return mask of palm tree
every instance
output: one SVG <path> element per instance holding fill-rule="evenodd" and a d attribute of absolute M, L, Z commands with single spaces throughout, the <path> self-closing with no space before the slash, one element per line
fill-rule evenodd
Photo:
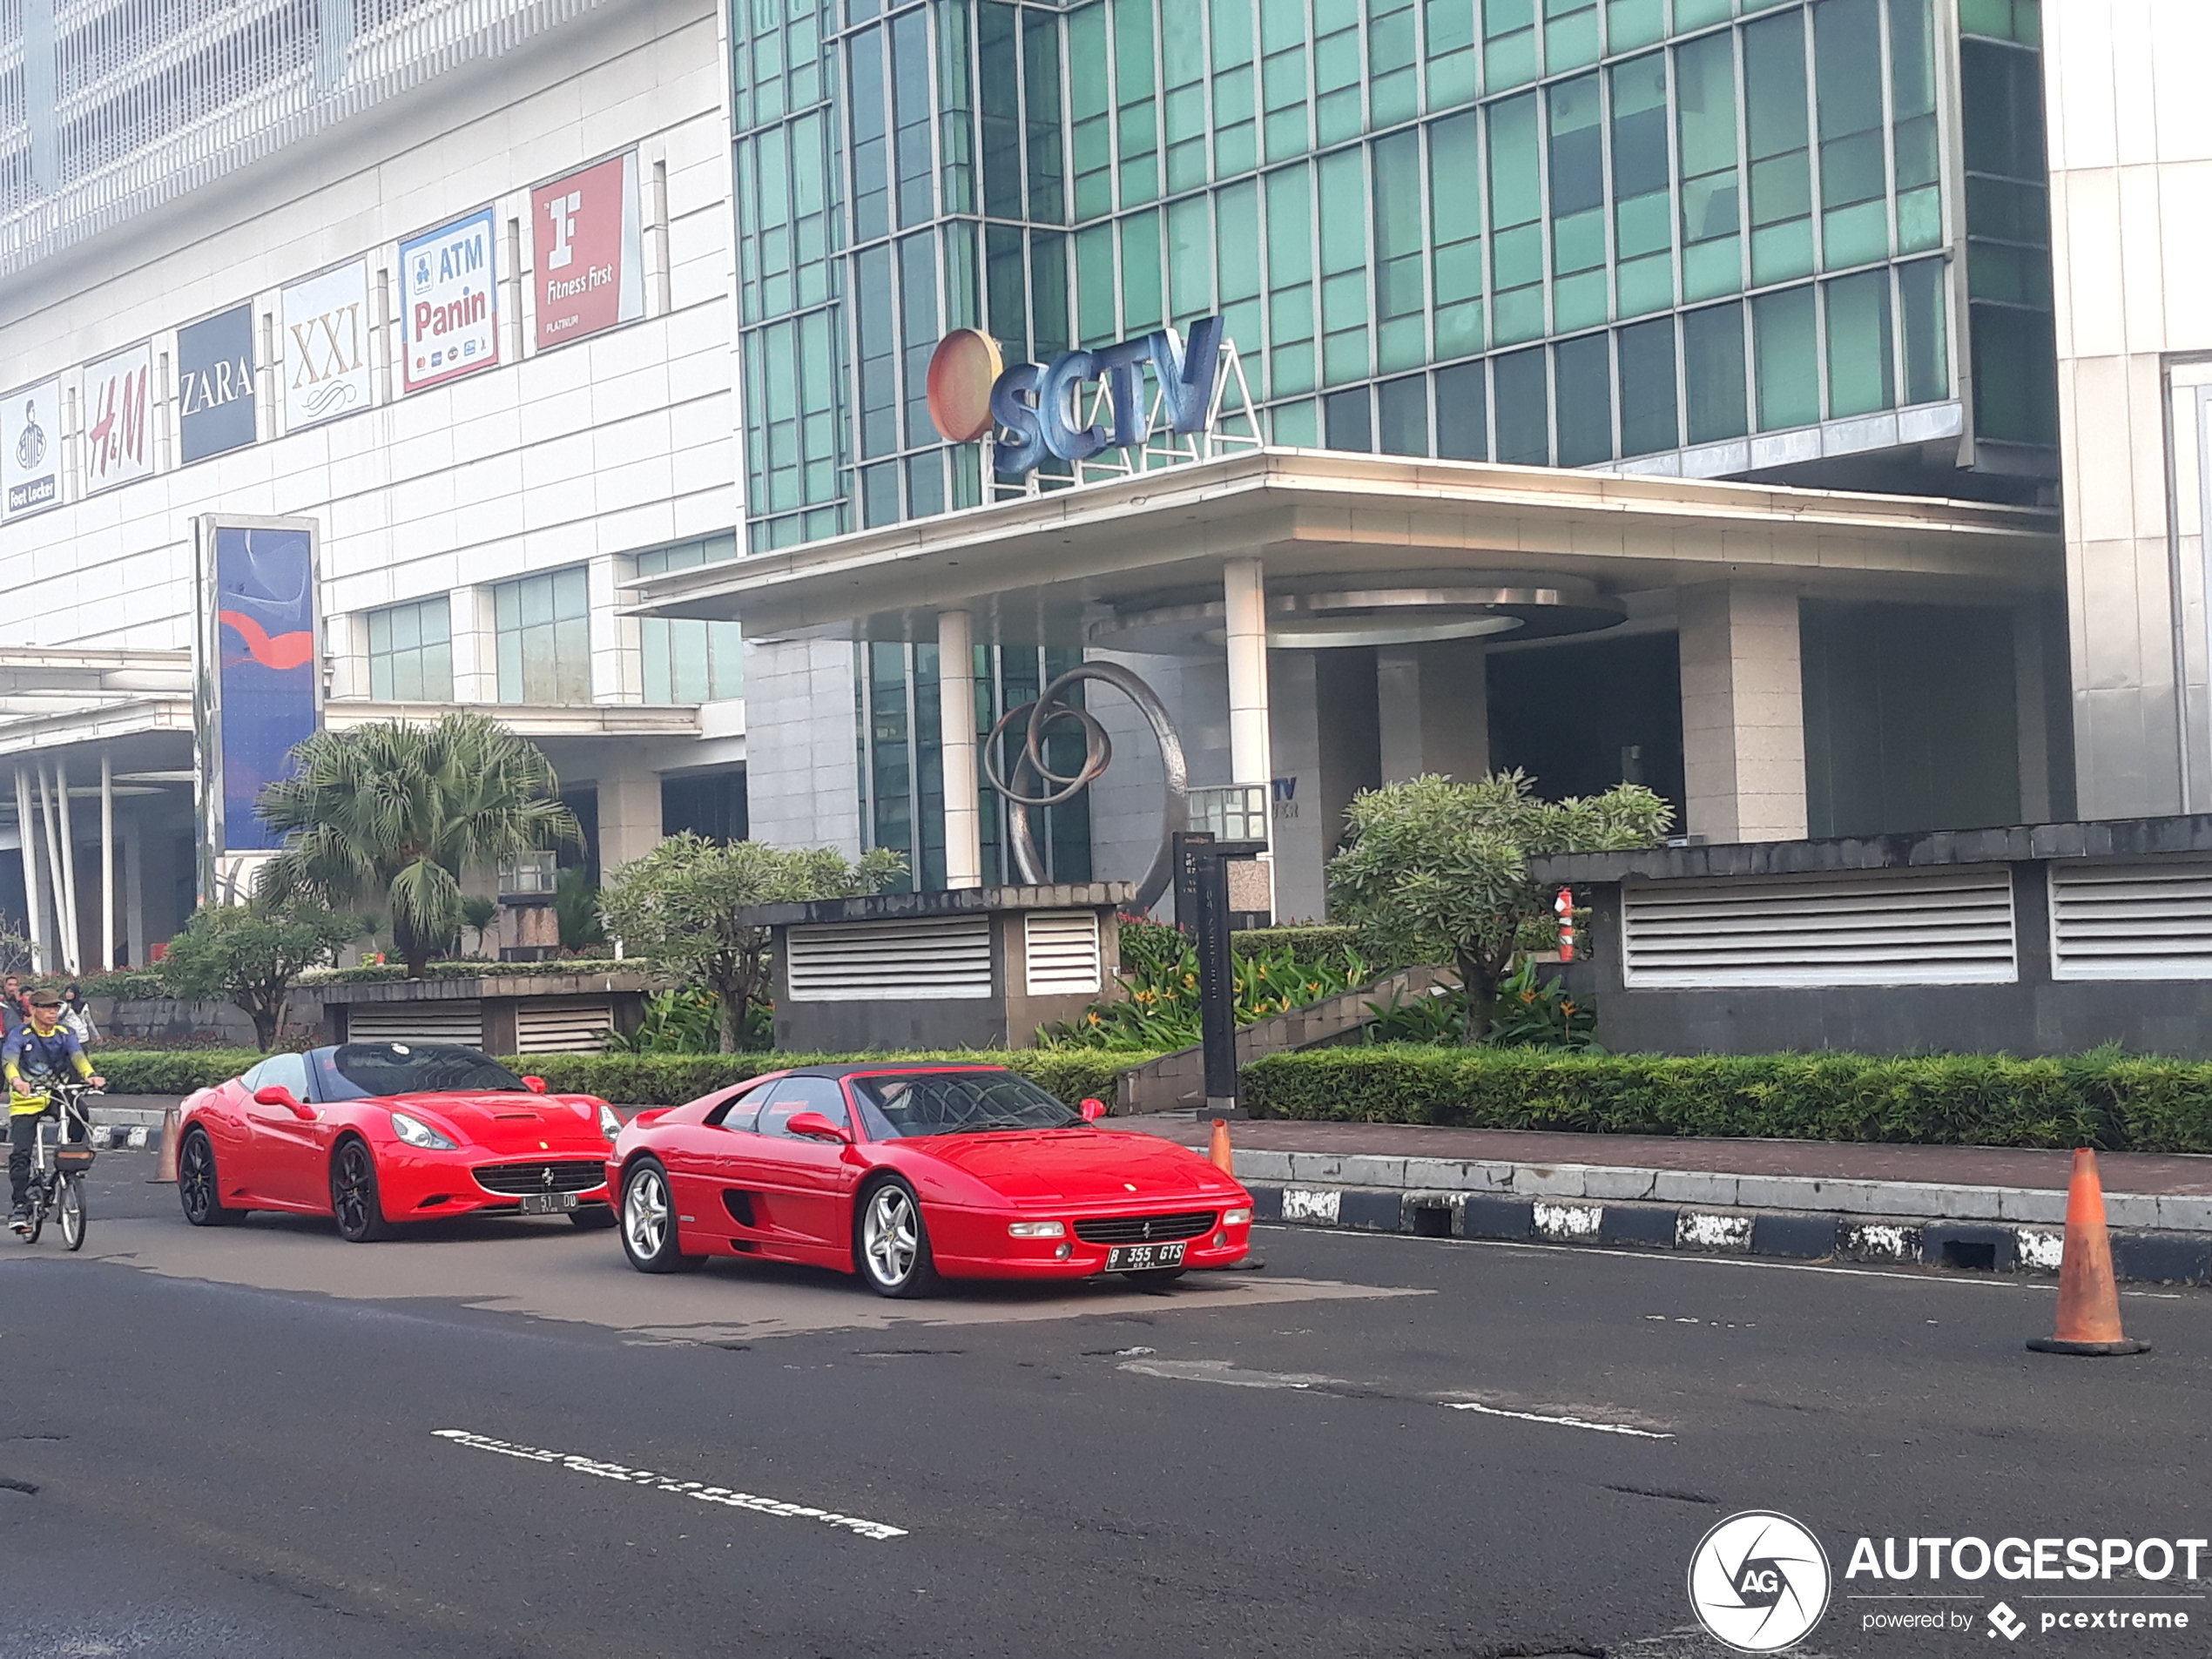
<path fill-rule="evenodd" d="M 576 819 L 555 796 L 558 779 L 541 751 L 480 712 L 454 711 L 427 725 L 388 721 L 315 733 L 293 750 L 294 774 L 263 790 L 257 815 L 287 837 L 282 849 L 261 869 L 258 895 L 273 904 L 300 894 L 334 907 L 358 903 L 389 910 L 395 946 L 406 960 L 409 978 L 420 978 L 432 954 L 454 948 L 464 921 L 463 873 L 493 868 L 502 859 L 582 839 Z"/>

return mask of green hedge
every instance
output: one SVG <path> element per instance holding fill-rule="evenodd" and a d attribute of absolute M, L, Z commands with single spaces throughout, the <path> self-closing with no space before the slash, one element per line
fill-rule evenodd
<path fill-rule="evenodd" d="M 1260 954 L 1287 947 L 1302 961 L 1329 957 L 1358 946 L 1359 931 L 1352 926 L 1332 924 L 1280 926 L 1234 931 L 1229 935 L 1233 954 L 1243 955 Z"/>
<path fill-rule="evenodd" d="M 541 1055 L 505 1058 L 502 1062 L 519 1071 L 543 1076 L 555 1092 L 589 1094 L 625 1105 L 676 1105 L 725 1085 L 788 1066 L 867 1057 L 762 1053 L 725 1055 Z M 98 1051 L 93 1057 L 112 1095 L 182 1096 L 235 1076 L 263 1057 L 249 1049 L 178 1051 Z M 1152 1057 L 1139 1054 L 1025 1049 L 890 1055 L 882 1058 L 1007 1065 L 1071 1104 L 1090 1096 L 1113 1102 L 1117 1071 Z"/>
<path fill-rule="evenodd" d="M 2212 1063 L 2102 1054 L 2048 1060 L 1966 1055 L 1894 1058 L 1837 1054 L 1728 1056 L 1581 1055 L 1541 1051 L 1397 1047 L 1324 1049 L 1266 1057 L 1244 1069 L 1240 1103 L 1261 1116 L 1688 1136 L 1730 1136 L 2212 1153 Z"/>

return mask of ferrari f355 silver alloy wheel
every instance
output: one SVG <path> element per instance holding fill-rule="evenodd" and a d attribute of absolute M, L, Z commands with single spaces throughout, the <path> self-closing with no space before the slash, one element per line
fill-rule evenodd
<path fill-rule="evenodd" d="M 936 1277 L 931 1264 L 927 1231 L 916 1196 L 902 1181 L 889 1180 L 873 1189 L 864 1200 L 859 1226 L 860 1265 L 863 1276 L 876 1292 L 893 1298 L 924 1295 L 934 1286 Z"/>
<path fill-rule="evenodd" d="M 637 1271 L 651 1273 L 670 1273 L 702 1265 L 705 1258 L 682 1255 L 667 1170 L 656 1160 L 648 1157 L 632 1166 L 623 1179 L 619 1229 L 626 1256 Z"/>

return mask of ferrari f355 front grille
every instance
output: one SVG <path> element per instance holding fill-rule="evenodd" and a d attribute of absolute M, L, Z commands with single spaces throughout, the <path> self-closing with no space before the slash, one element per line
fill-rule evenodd
<path fill-rule="evenodd" d="M 1104 1217 L 1079 1220 L 1074 1224 L 1077 1238 L 1090 1244 L 1114 1244 L 1184 1240 L 1200 1236 L 1213 1227 L 1217 1211 L 1206 1211 L 1163 1215 Z"/>

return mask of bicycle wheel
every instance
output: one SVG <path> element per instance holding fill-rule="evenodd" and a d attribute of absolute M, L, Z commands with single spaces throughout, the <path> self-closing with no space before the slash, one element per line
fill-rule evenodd
<path fill-rule="evenodd" d="M 31 1196 L 30 1229 L 26 1236 L 26 1243 L 36 1244 L 43 1233 L 44 1226 L 52 1207 L 52 1193 L 41 1178 L 34 1187 Z"/>
<path fill-rule="evenodd" d="M 62 1239 L 66 1250 L 74 1252 L 81 1249 L 85 1240 L 88 1212 L 83 1176 L 74 1175 L 64 1177 L 59 1201 L 59 1220 Z"/>

